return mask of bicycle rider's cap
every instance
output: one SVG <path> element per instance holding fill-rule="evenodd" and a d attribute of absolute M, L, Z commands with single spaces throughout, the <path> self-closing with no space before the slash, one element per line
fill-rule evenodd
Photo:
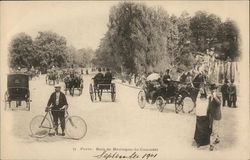
<path fill-rule="evenodd" d="M 61 88 L 61 86 L 57 84 L 58 85 L 53 86 L 56 88 Z"/>

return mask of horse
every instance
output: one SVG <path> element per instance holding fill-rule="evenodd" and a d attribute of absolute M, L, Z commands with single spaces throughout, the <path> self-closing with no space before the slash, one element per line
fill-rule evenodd
<path fill-rule="evenodd" d="M 179 104 L 183 104 L 184 99 L 187 97 L 191 98 L 191 99 L 193 103 L 194 104 L 192 109 L 189 111 L 187 112 L 189 113 L 193 112 L 194 108 L 195 110 L 197 98 L 198 94 L 201 89 L 203 90 L 203 96 L 206 96 L 207 92 L 206 94 L 205 84 L 209 82 L 207 82 L 207 77 L 204 75 L 200 73 L 198 75 L 197 74 L 193 80 L 192 79 L 192 83 L 193 84 L 189 83 L 185 86 L 180 87 L 179 91 L 178 89 Z"/>
<path fill-rule="evenodd" d="M 77 87 L 80 93 L 81 94 L 83 86 L 83 81 L 81 77 L 73 76 L 68 76 L 70 77 L 66 77 L 64 80 L 65 86 L 66 87 L 65 94 L 67 93 L 67 89 L 68 89 L 71 96 L 75 95 L 74 94 L 75 87 L 76 89 Z"/>
<path fill-rule="evenodd" d="M 57 75 L 54 73 L 48 73 L 46 77 L 46 83 L 50 84 L 50 81 L 54 82 L 53 83 L 54 86 L 55 84 L 56 79 L 57 81 Z"/>

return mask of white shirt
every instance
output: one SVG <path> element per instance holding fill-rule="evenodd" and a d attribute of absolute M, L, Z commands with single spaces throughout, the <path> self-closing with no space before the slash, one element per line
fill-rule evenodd
<path fill-rule="evenodd" d="M 59 100 L 60 92 L 56 92 L 56 105 L 59 105 Z"/>
<path fill-rule="evenodd" d="M 196 105 L 197 103 L 196 110 L 196 115 L 199 116 L 207 116 L 208 102 L 209 102 L 208 99 L 200 99 L 198 96 L 197 100 Z"/>

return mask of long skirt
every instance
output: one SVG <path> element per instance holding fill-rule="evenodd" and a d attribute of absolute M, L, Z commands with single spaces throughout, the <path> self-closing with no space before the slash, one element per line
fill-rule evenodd
<path fill-rule="evenodd" d="M 194 138 L 197 144 L 201 145 L 199 146 L 208 145 L 210 142 L 211 128 L 209 128 L 209 120 L 208 116 L 196 116 L 196 127 L 195 131 Z"/>

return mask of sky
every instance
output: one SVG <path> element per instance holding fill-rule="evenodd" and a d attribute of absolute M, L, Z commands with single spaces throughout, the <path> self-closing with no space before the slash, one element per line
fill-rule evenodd
<path fill-rule="evenodd" d="M 63 1 L 59 2 L 40 1 L 34 2 L 29 1 L 27 2 L 1 2 L 1 30 L 3 31 L 1 35 L 5 47 L 17 33 L 24 32 L 30 35 L 34 38 L 37 36 L 38 31 L 45 31 L 49 30 L 57 33 L 65 37 L 66 37 L 68 44 L 73 46 L 78 49 L 83 48 L 89 48 L 96 49 L 100 43 L 100 39 L 103 37 L 107 30 L 107 25 L 109 17 L 109 11 L 112 6 L 118 4 L 118 1 L 107 1 L 109 2 L 99 1 L 94 2 L 86 1 L 67 2 Z M 204 10 L 217 15 L 224 20 L 227 18 L 239 20 L 239 15 L 234 11 L 239 11 L 244 12 L 248 11 L 247 6 L 248 8 L 247 2 L 238 3 L 240 2 L 212 1 L 203 2 L 193 1 L 158 1 L 154 2 L 150 1 L 138 2 L 143 3 L 151 7 L 162 6 L 170 15 L 173 14 L 179 16 L 184 11 L 186 11 L 192 15 L 199 10 Z"/>

